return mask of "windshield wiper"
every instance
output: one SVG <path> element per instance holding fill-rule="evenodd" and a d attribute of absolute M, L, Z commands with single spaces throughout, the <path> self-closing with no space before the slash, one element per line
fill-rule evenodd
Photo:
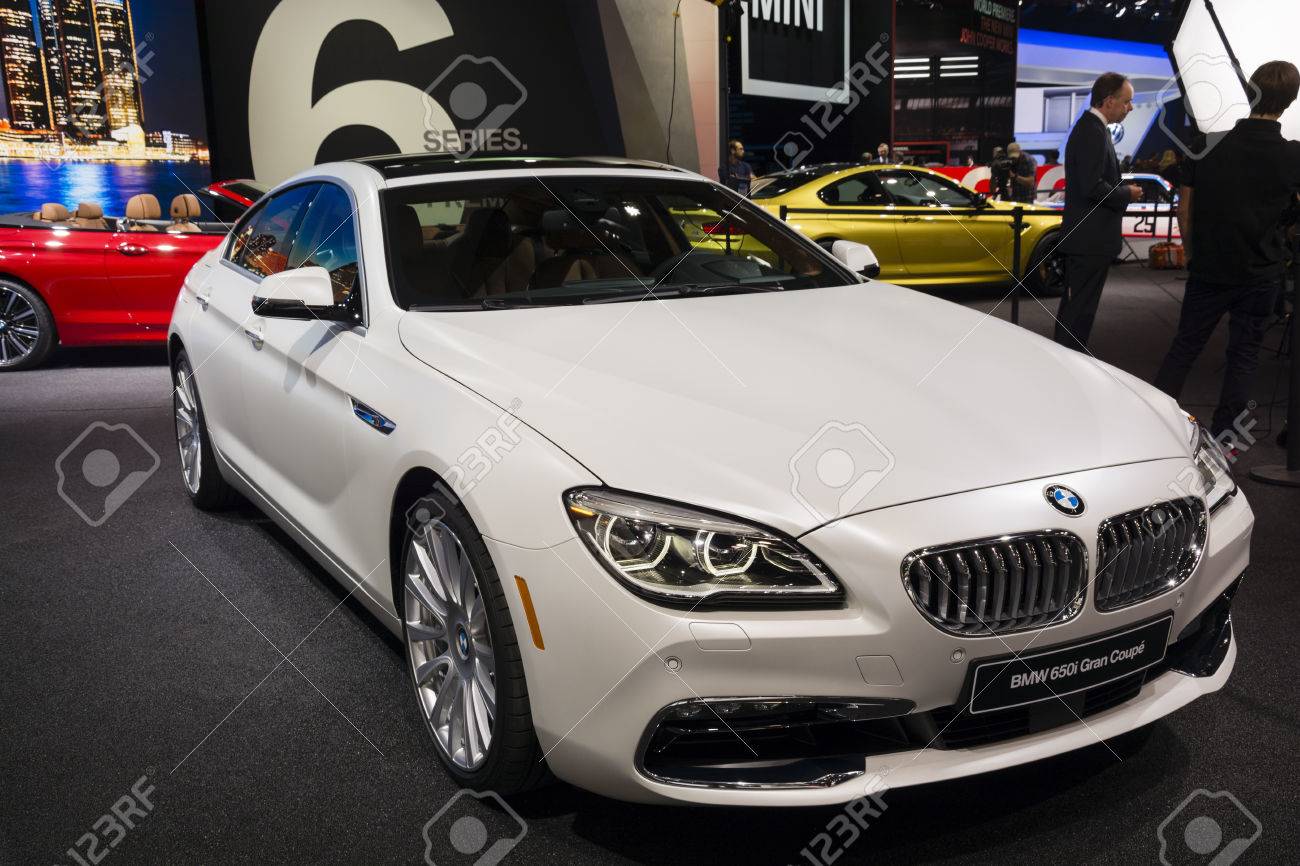
<path fill-rule="evenodd" d="M 658 289 L 647 288 L 644 292 L 623 294 L 610 297 L 589 298 L 583 301 L 584 304 L 614 303 L 632 300 L 673 298 L 694 296 L 784 291 L 784 287 L 780 282 L 770 283 L 678 284 Z"/>
<path fill-rule="evenodd" d="M 411 305 L 407 309 L 412 312 L 440 312 L 453 311 L 513 309 L 549 305 L 530 302 L 519 302 L 499 297 L 488 297 L 469 302 L 440 304 L 423 304 Z"/>

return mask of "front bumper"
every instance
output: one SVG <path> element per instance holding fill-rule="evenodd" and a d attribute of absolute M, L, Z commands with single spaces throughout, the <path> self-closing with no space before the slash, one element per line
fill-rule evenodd
<path fill-rule="evenodd" d="M 499 572 L 527 579 L 546 648 L 524 647 L 534 724 L 547 759 L 556 776 L 598 793 L 633 801 L 787 806 L 839 803 L 862 795 L 860 774 L 831 769 L 817 786 L 742 786 L 660 781 L 640 761 L 655 721 L 668 706 L 693 699 L 798 696 L 910 706 L 908 735 L 921 738 L 882 754 L 866 746 L 841 765 L 884 776 L 889 787 L 910 785 L 982 773 L 1081 748 L 1149 723 L 1224 685 L 1236 657 L 1229 624 L 1203 616 L 1246 570 L 1253 515 L 1241 494 L 1231 499 L 1212 516 L 1205 552 L 1189 580 L 1163 595 L 1109 614 L 1096 611 L 1090 591 L 1081 615 L 1051 628 L 997 637 L 961 637 L 941 632 L 922 617 L 902 588 L 898 566 L 909 551 L 936 544 L 1011 532 L 1064 528 L 1085 541 L 1094 570 L 1097 526 L 1107 517 L 1170 496 L 1169 486 L 1188 461 L 1167 460 L 1053 477 L 1083 494 L 1089 506 L 1082 518 L 1067 518 L 1044 505 L 1041 479 L 905 505 L 837 521 L 800 539 L 844 582 L 848 601 L 841 610 L 683 612 L 660 608 L 631 595 L 609 577 L 576 539 L 542 551 L 488 541 Z M 1066 644 L 1163 615 L 1173 614 L 1168 661 L 1075 708 L 1085 719 L 1038 720 L 998 741 L 955 738 L 963 723 L 951 717 L 973 662 L 1014 652 Z M 517 595 L 509 595 L 516 624 L 526 619 Z M 923 736 L 952 722 L 943 741 Z"/>

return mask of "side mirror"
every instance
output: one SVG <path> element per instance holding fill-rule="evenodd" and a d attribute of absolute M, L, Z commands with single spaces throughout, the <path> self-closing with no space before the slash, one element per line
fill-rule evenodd
<path fill-rule="evenodd" d="M 335 305 L 333 286 L 328 271 L 318 266 L 310 266 L 280 272 L 264 278 L 252 298 L 252 309 L 255 314 L 264 317 L 304 320 L 349 321 L 352 317 L 344 305 Z"/>
<path fill-rule="evenodd" d="M 856 242 L 844 240 L 835 240 L 832 246 L 832 255 L 849 269 L 854 272 L 870 278 L 878 277 L 880 273 L 880 265 L 874 253 L 868 245 Z"/>

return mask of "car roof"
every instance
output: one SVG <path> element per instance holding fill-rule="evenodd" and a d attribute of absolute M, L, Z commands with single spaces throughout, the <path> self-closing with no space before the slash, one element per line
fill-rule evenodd
<path fill-rule="evenodd" d="M 366 165 L 376 170 L 387 180 L 399 179 L 431 175 L 480 171 L 574 169 L 634 169 L 687 172 L 677 167 L 655 162 L 621 157 L 599 156 L 503 156 L 497 155 L 460 158 L 454 154 L 420 152 L 363 157 L 351 161 Z"/>

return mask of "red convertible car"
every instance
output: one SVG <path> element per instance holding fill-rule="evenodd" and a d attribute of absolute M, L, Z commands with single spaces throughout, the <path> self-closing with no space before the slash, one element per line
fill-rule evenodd
<path fill-rule="evenodd" d="M 99 204 L 82 202 L 72 213 L 62 204 L 44 204 L 38 212 L 0 215 L 0 372 L 27 369 L 41 364 L 56 346 L 75 346 L 164 343 L 173 305 L 184 277 L 198 258 L 221 242 L 229 227 L 229 220 L 250 205 L 259 188 L 249 182 L 228 182 L 203 188 L 204 204 L 193 194 L 178 195 L 170 204 L 168 219 L 163 217 L 157 197 L 148 194 L 131 197 L 122 218 L 105 217 Z M 216 211 L 207 199 L 219 197 L 235 209 Z M 227 186 L 241 184 L 233 196 Z"/>

